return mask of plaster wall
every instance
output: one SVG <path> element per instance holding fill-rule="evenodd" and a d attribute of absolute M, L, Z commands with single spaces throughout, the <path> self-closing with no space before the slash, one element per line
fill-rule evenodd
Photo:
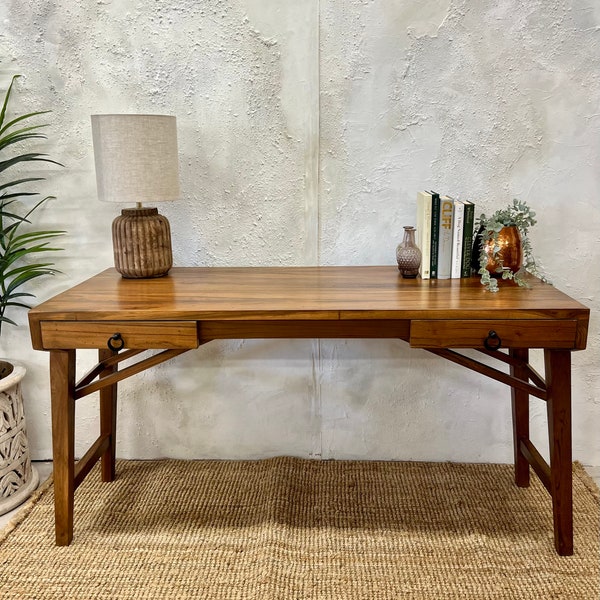
<path fill-rule="evenodd" d="M 73 2 L 69 0 L 4 0 L 0 5 L 0 89 L 5 90 L 14 73 L 22 73 L 14 98 L 20 112 L 50 109 L 47 152 L 67 168 L 36 170 L 48 179 L 39 190 L 58 197 L 45 209 L 41 225 L 67 229 L 56 263 L 61 273 L 35 289 L 39 302 L 113 264 L 110 223 L 121 207 L 98 202 L 96 194 L 89 114 L 115 112 L 152 112 L 178 116 L 182 200 L 159 207 L 171 222 L 176 265 L 392 264 L 404 224 L 414 223 L 415 191 L 431 187 L 475 202 L 481 211 L 492 212 L 516 197 L 527 200 L 538 211 L 539 223 L 532 233 L 533 247 L 556 286 L 593 308 L 588 350 L 573 355 L 574 456 L 585 464 L 600 465 L 600 339 L 594 316 L 599 304 L 600 174 L 600 4 L 594 0 L 429 0 L 420 3 L 385 0 L 182 0 Z M 263 457 L 282 454 L 331 458 L 366 458 L 508 462 L 512 459 L 509 390 L 399 341 L 216 341 L 120 384 L 118 454 L 123 457 Z M 31 350 L 25 314 L 14 314 L 21 326 L 2 331 L 0 354 L 24 362 L 29 372 L 24 388 L 32 454 L 39 459 L 51 456 L 47 354 Z M 78 402 L 77 454 L 82 454 L 97 434 L 96 397 Z M 545 448 L 545 406 L 532 401 L 533 437 Z M 82 374 L 94 360 L 94 353 L 81 352 L 77 368 Z M 532 359 L 541 371 L 540 355 Z"/>

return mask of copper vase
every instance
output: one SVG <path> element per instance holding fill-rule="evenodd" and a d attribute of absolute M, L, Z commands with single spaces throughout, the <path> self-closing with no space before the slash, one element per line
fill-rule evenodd
<path fill-rule="evenodd" d="M 489 272 L 493 275 L 501 276 L 503 270 L 511 270 L 514 274 L 522 267 L 523 261 L 522 239 L 518 227 L 514 226 L 504 226 L 498 234 L 498 239 L 494 242 L 492 240 L 485 242 L 485 249 L 488 256 L 488 261 L 486 267 Z M 493 249 L 494 245 L 501 247 L 495 258 L 493 255 Z"/>

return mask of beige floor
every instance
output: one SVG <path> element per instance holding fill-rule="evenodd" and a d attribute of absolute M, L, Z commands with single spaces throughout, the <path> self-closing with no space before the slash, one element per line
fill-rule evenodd
<path fill-rule="evenodd" d="M 600 466 L 586 466 L 585 469 L 587 473 L 591 476 L 599 487 L 600 487 Z"/>
<path fill-rule="evenodd" d="M 50 475 L 52 471 L 52 462 L 41 462 L 37 461 L 33 463 L 38 472 L 40 479 L 40 484 L 46 480 Z M 3 515 L 0 515 L 0 531 L 11 520 L 20 509 L 18 506 L 17 508 Z M 600 488 L 600 466 L 585 466 L 586 470 L 595 481 Z"/>

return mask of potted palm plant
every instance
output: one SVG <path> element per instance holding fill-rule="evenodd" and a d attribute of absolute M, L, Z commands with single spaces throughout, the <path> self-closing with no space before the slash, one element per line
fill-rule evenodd
<path fill-rule="evenodd" d="M 52 238 L 62 235 L 63 231 L 37 230 L 32 226 L 32 217 L 52 196 L 40 198 L 38 192 L 28 190 L 28 185 L 45 178 L 28 176 L 23 168 L 32 162 L 46 162 L 59 164 L 43 153 L 19 150 L 24 142 L 34 142 L 46 137 L 40 130 L 45 124 L 30 124 L 29 120 L 50 111 L 27 113 L 11 119 L 7 119 L 7 111 L 13 86 L 18 76 L 14 76 L 8 88 L 0 112 L 0 335 L 5 324 L 16 325 L 10 313 L 14 310 L 30 308 L 26 301 L 34 295 L 25 289 L 32 280 L 57 273 L 51 262 L 34 260 L 39 254 L 59 250 L 50 246 Z M 23 365 L 9 359 L 0 359 L 0 514 L 7 512 L 22 503 L 36 487 L 38 482 L 37 474 L 31 465 L 22 396 L 21 382 L 27 371 Z"/>

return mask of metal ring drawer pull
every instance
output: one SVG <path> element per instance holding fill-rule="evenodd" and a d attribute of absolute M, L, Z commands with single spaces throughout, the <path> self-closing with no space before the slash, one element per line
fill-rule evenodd
<path fill-rule="evenodd" d="M 107 342 L 107 345 L 110 350 L 114 352 L 118 352 L 125 347 L 125 343 L 120 333 L 117 332 L 110 337 Z"/>
<path fill-rule="evenodd" d="M 502 344 L 502 340 L 494 330 L 490 330 L 487 337 L 484 341 L 484 345 L 486 349 L 490 351 L 494 351 L 500 349 Z"/>

